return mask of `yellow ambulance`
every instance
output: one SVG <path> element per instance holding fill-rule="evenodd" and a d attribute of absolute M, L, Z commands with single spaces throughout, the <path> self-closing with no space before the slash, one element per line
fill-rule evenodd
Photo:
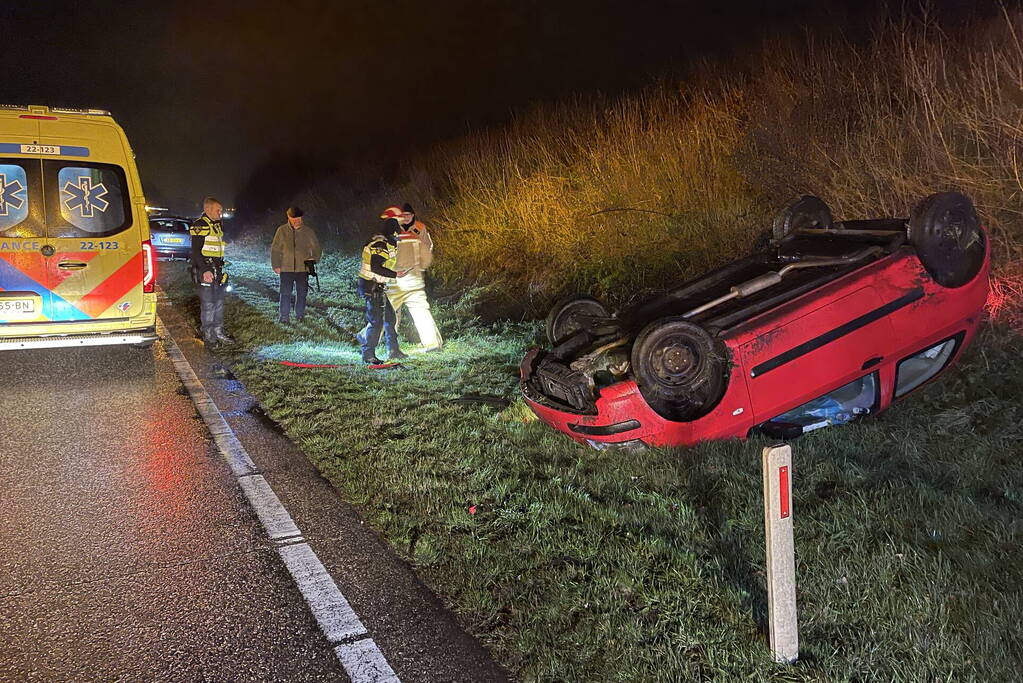
<path fill-rule="evenodd" d="M 107 111 L 48 108 L 43 106 L 0 106 L 0 350 L 48 347 L 126 344 L 147 348 L 156 338 L 155 262 L 142 189 L 132 150 L 123 131 Z"/>

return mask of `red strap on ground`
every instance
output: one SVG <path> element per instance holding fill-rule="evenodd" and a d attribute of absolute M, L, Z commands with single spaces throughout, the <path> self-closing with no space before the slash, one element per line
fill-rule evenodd
<path fill-rule="evenodd" d="M 324 364 L 302 363 L 287 361 L 278 361 L 279 364 L 290 367 L 305 368 L 329 368 L 352 367 L 358 367 L 358 364 Z M 383 363 L 377 364 L 366 365 L 370 369 L 384 369 L 397 366 L 399 363 Z"/>

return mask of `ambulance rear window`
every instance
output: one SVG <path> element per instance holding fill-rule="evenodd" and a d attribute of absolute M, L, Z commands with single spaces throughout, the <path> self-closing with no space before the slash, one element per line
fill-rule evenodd
<path fill-rule="evenodd" d="M 42 209 L 39 202 L 41 195 L 39 188 L 39 166 L 37 161 L 8 158 L 0 158 L 0 232 L 9 237 L 33 237 L 42 236 Z"/>
<path fill-rule="evenodd" d="M 46 192 L 46 213 L 50 237 L 97 237 L 114 235 L 131 226 L 132 220 L 125 174 L 119 166 L 105 164 L 89 164 L 78 161 L 45 160 L 42 165 Z"/>

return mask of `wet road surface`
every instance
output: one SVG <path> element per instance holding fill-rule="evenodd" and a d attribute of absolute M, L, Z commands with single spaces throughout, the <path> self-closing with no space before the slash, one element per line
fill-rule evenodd
<path fill-rule="evenodd" d="M 345 679 L 344 673 L 228 471 L 219 462 L 190 400 L 179 392 L 181 385 L 159 343 L 151 353 L 122 347 L 25 351 L 1 357 L 5 378 L 0 407 L 0 679 L 78 679 L 247 680 L 264 678 Z"/>
<path fill-rule="evenodd" d="M 0 355 L 0 549 L 0 680 L 349 680 L 319 627 L 183 389 L 161 341 L 150 352 L 125 348 L 51 349 Z M 204 385 L 402 681 L 501 681 L 507 678 L 437 599 L 336 494 L 294 446 L 250 410 L 255 403 L 238 382 L 227 378 L 177 314 L 161 306 L 161 313 Z"/>

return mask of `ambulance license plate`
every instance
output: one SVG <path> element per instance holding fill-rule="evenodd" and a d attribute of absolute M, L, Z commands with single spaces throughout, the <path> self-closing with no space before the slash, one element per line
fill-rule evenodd
<path fill-rule="evenodd" d="M 6 299 L 0 299 L 0 319 L 28 319 L 35 318 L 37 313 L 35 300 L 30 298 L 22 299 L 8 298 Z"/>

